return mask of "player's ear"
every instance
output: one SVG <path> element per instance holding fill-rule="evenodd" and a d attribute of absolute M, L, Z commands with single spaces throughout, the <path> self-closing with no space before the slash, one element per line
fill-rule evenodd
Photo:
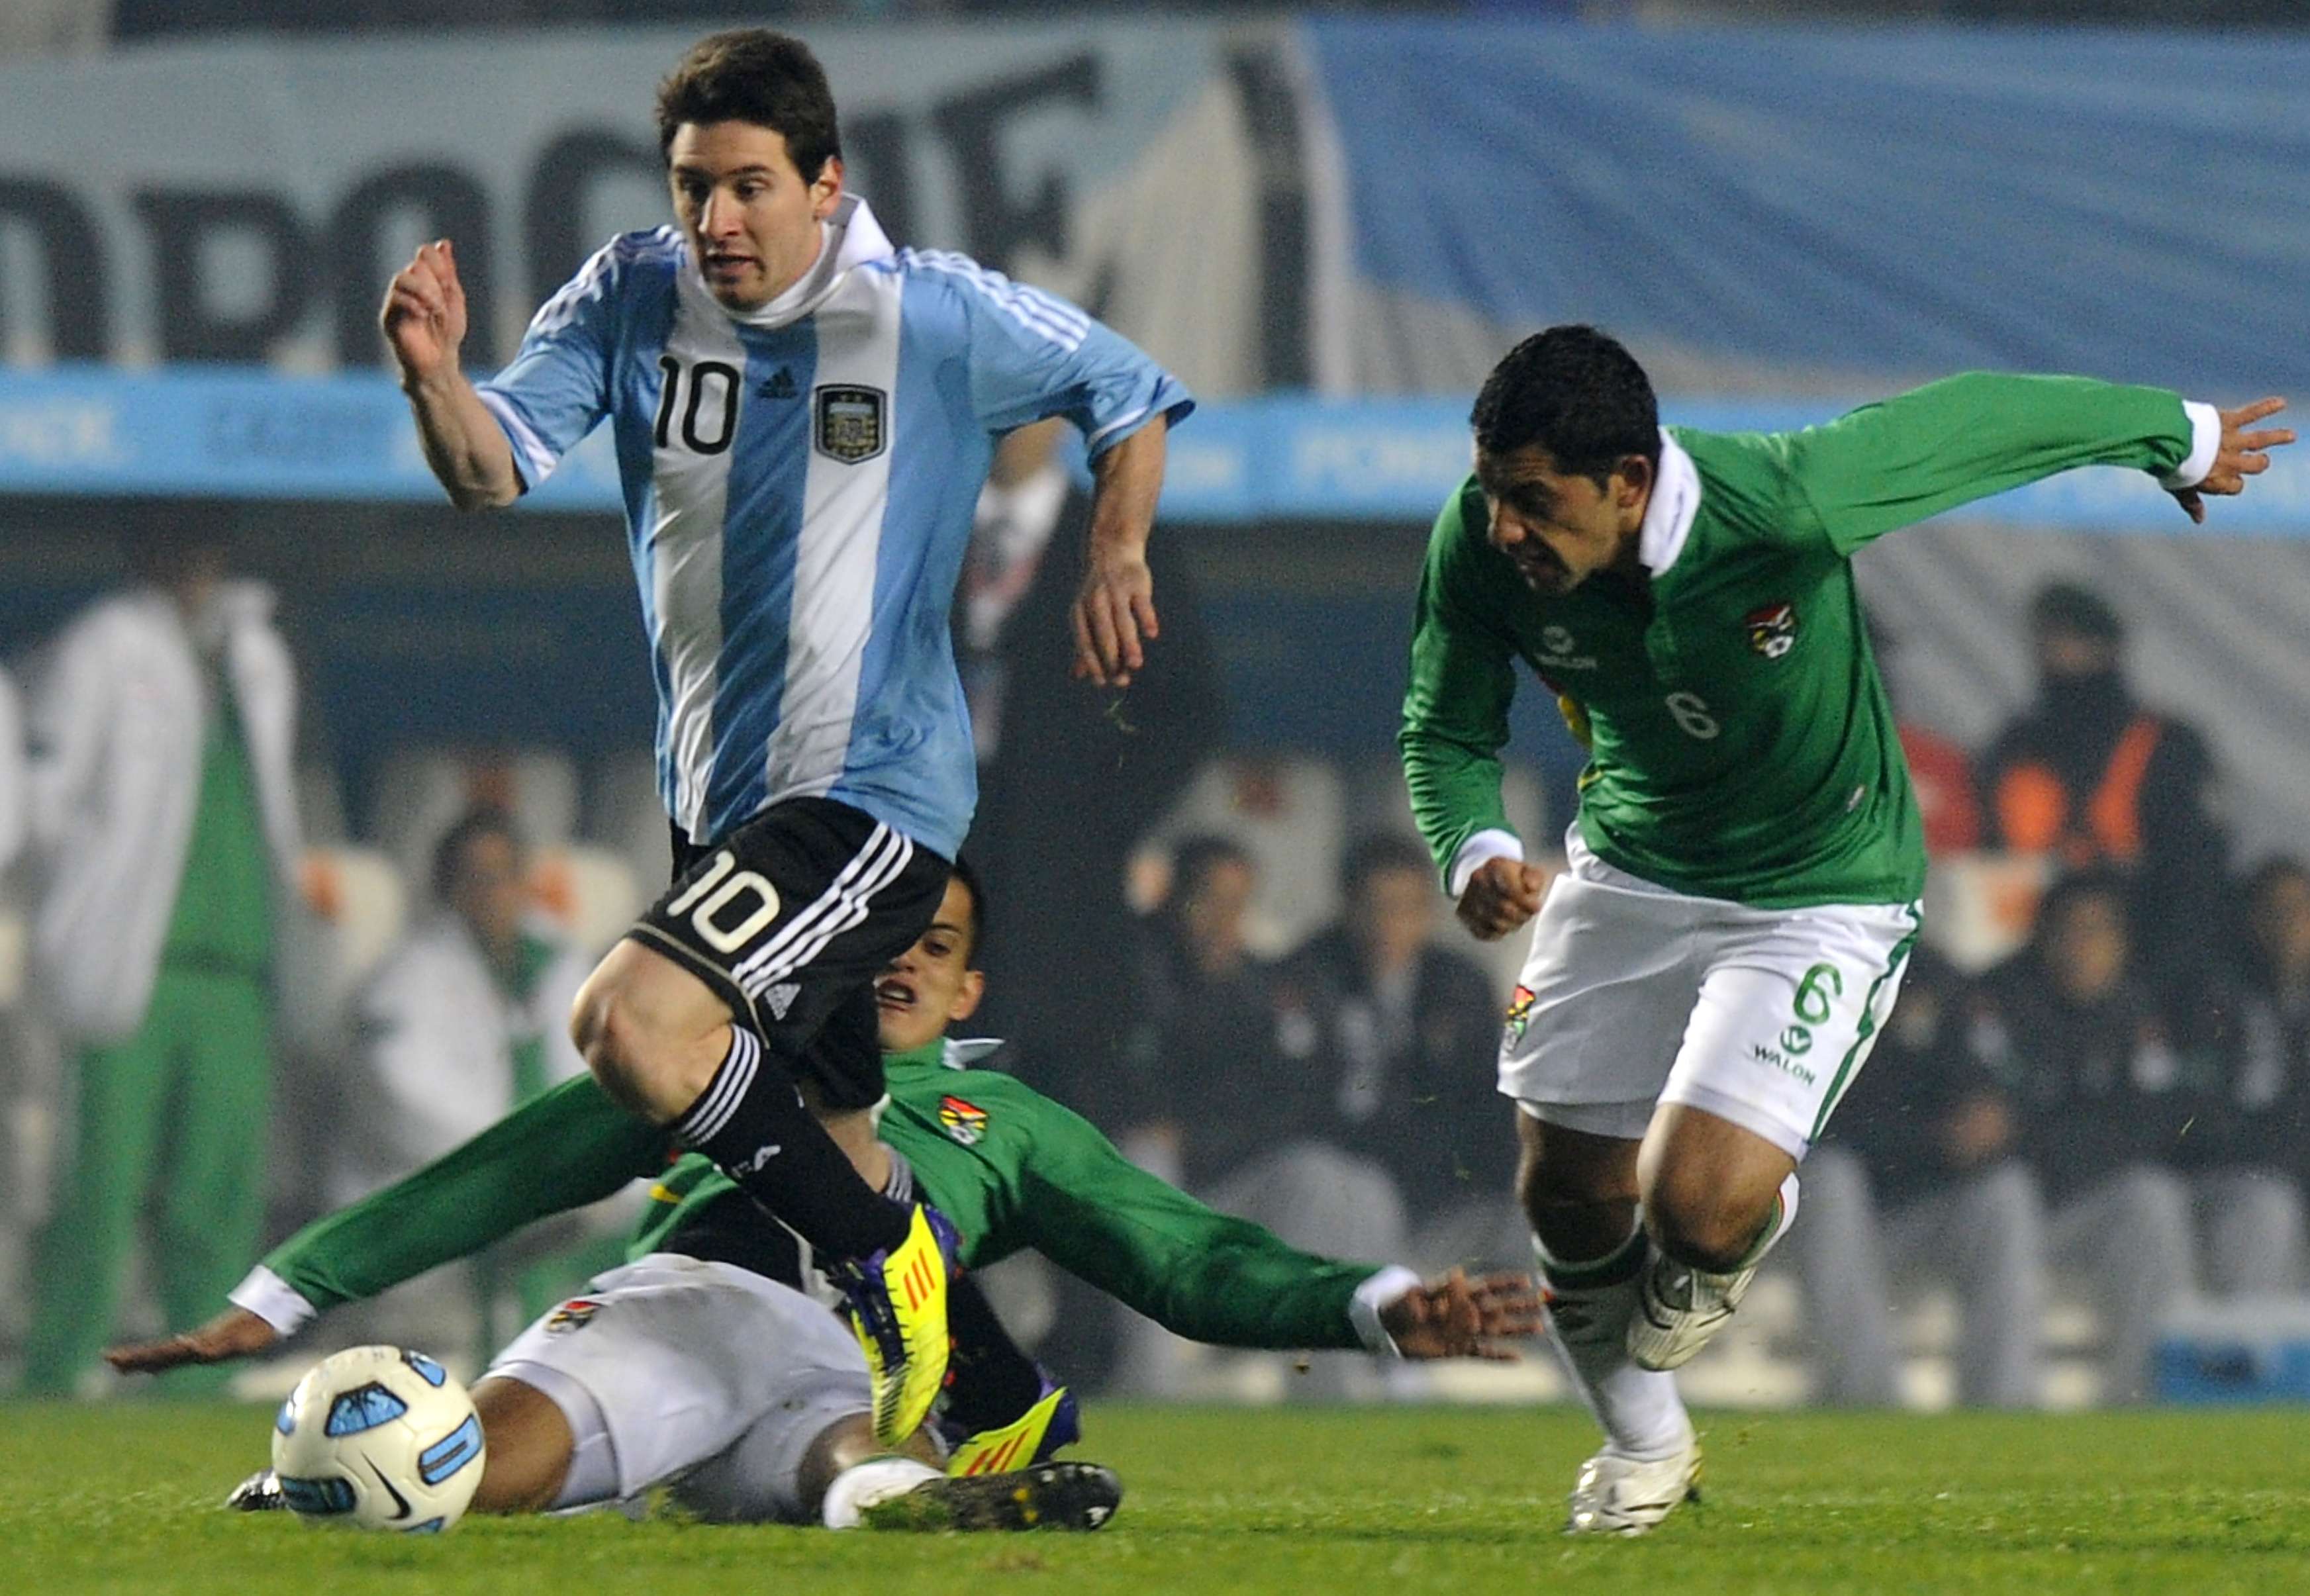
<path fill-rule="evenodd" d="M 983 999 L 986 982 L 983 972 L 972 968 L 964 973 L 959 984 L 956 996 L 948 1011 L 947 1018 L 950 1022 L 959 1022 L 968 1019 L 975 1012 Z"/>
<path fill-rule="evenodd" d="M 1622 457 L 1613 473 L 1619 484 L 1615 493 L 1616 500 L 1624 507 L 1632 507 L 1643 499 L 1653 485 L 1656 473 L 1653 463 L 1642 455 L 1629 455 Z"/>
<path fill-rule="evenodd" d="M 814 220 L 823 221 L 831 215 L 844 191 L 845 169 L 840 156 L 833 156 L 825 160 L 812 186 L 812 213 Z"/>

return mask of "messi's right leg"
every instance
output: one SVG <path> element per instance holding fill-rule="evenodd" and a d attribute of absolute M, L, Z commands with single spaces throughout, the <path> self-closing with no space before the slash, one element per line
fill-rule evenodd
<path fill-rule="evenodd" d="M 572 1034 L 607 1092 L 708 1157 L 840 1271 L 875 1383 L 877 1434 L 895 1444 L 926 1416 L 945 1367 L 945 1291 L 957 1246 L 951 1227 L 925 1207 L 891 1202 L 865 1184 L 803 1099 L 796 1083 L 806 1076 L 829 1110 L 868 1108 L 882 1096 L 871 983 L 927 925 L 946 880 L 946 862 L 847 804 L 805 798 L 777 804 L 690 862 L 670 891 L 605 958 L 578 999 Z"/>

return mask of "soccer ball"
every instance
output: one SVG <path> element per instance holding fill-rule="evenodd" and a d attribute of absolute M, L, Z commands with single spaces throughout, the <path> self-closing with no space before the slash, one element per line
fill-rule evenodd
<path fill-rule="evenodd" d="M 272 1458 L 288 1506 L 305 1522 L 412 1532 L 438 1532 L 452 1527 L 465 1513 L 482 1476 L 486 1448 L 479 1418 L 465 1388 L 436 1361 L 420 1353 L 373 1344 L 334 1353 L 307 1374 L 285 1401 L 274 1422 Z"/>

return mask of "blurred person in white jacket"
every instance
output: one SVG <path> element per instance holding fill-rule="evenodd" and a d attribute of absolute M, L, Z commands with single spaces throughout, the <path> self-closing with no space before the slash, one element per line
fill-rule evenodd
<path fill-rule="evenodd" d="M 23 752 L 23 733 L 20 698 L 13 679 L 5 670 L 0 670 L 0 872 L 4 872 L 13 863 L 24 840 L 29 818 Z"/>
<path fill-rule="evenodd" d="M 140 1216 L 151 1215 L 151 1274 L 169 1318 L 195 1312 L 231 1284 L 262 1224 L 265 1141 L 273 1086 L 274 967 L 278 926 L 300 856 L 291 772 L 296 689 L 288 650 L 272 623 L 270 590 L 228 577 L 222 535 L 199 525 L 147 531 L 131 546 L 134 585 L 86 609 L 35 659 L 29 696 L 30 803 L 34 865 L 32 993 L 77 1059 L 77 1132 L 60 1158 L 54 1202 L 34 1254 L 23 1386 L 30 1393 L 68 1394 L 91 1368 L 109 1335 Z"/>
<path fill-rule="evenodd" d="M 584 1061 L 569 1037 L 568 1016 L 593 962 L 534 910 L 526 849 L 510 814 L 490 805 L 469 809 L 436 844 L 431 863 L 432 912 L 414 924 L 367 982 L 355 1003 L 356 1061 L 332 1158 L 329 1201 L 342 1207 L 449 1152 L 549 1087 L 586 1071 Z M 605 1250 L 570 1244 L 582 1227 L 572 1224 L 517 1253 L 496 1252 L 475 1261 L 483 1339 L 489 1340 L 499 1288 L 510 1275 L 526 1323 L 600 1269 L 622 1261 L 622 1236 L 612 1229 Z M 439 1313 L 442 1304 L 406 1304 L 414 1314 Z"/>

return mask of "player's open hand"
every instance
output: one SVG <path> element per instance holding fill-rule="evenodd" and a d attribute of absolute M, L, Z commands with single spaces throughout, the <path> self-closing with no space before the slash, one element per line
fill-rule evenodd
<path fill-rule="evenodd" d="M 1472 1357 L 1495 1361 L 1516 1361 L 1521 1355 L 1509 1342 L 1539 1333 L 1541 1323 L 1541 1302 L 1531 1277 L 1508 1271 L 1471 1278 L 1456 1268 L 1445 1276 L 1410 1290 L 1380 1309 L 1380 1323 L 1405 1358 L 1419 1359 Z"/>
<path fill-rule="evenodd" d="M 281 1340 L 276 1331 L 260 1316 L 234 1305 L 195 1330 L 155 1341 L 112 1348 L 104 1354 L 107 1362 L 119 1373 L 158 1373 L 181 1366 L 222 1362 L 253 1356 L 271 1349 Z"/>
<path fill-rule="evenodd" d="M 2202 524 L 2207 517 L 2202 495 L 2236 495 L 2244 490 L 2246 478 L 2264 473 L 2270 465 L 2267 450 L 2296 442 L 2296 432 L 2290 428 L 2257 429 L 2254 424 L 2285 409 L 2285 399 L 2273 395 L 2232 410 L 2219 412 L 2222 431 L 2218 455 L 2206 477 L 2194 487 L 2175 490 L 2173 494 L 2193 522 Z"/>
<path fill-rule="evenodd" d="M 443 239 L 421 247 L 410 264 L 390 280 L 379 322 L 406 385 L 427 383 L 456 369 L 459 348 L 467 329 L 467 306 L 449 241 Z"/>
<path fill-rule="evenodd" d="M 1496 940 L 1525 924 L 1537 913 L 1550 877 L 1546 869 L 1503 855 L 1487 860 L 1473 872 L 1455 909 L 1461 922 L 1480 940 Z"/>
<path fill-rule="evenodd" d="M 1143 552 L 1102 550 L 1094 544 L 1086 577 L 1071 613 L 1076 655 L 1072 674 L 1100 686 L 1128 687 L 1133 673 L 1144 666 L 1144 643 L 1160 635 L 1152 595 L 1153 583 Z"/>

